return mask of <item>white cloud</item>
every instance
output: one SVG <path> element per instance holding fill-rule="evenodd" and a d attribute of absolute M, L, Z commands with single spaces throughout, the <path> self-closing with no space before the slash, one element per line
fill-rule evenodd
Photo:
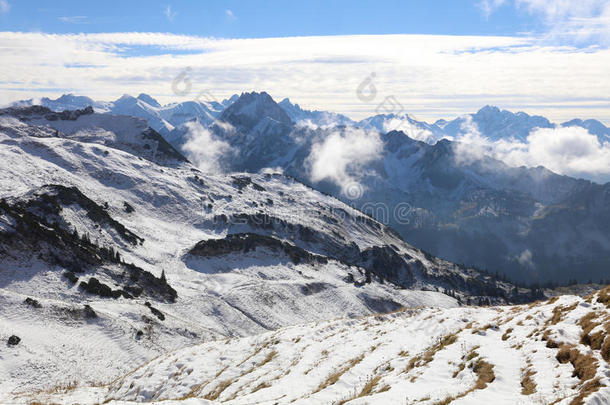
<path fill-rule="evenodd" d="M 170 22 L 173 22 L 178 13 L 172 10 L 170 5 L 168 5 L 164 11 L 164 14 Z"/>
<path fill-rule="evenodd" d="M 10 10 L 10 4 L 5 0 L 0 0 L 0 14 L 5 14 L 9 12 Z"/>
<path fill-rule="evenodd" d="M 344 132 L 336 131 L 312 146 L 311 152 L 307 159 L 310 171 L 310 179 L 314 182 L 325 180 L 331 181 L 340 187 L 346 196 L 357 197 L 354 193 L 361 193 L 359 180 L 363 174 L 363 169 L 365 165 L 381 158 L 383 144 L 378 133 L 374 131 L 366 131 L 356 128 L 347 128 Z"/>
<path fill-rule="evenodd" d="M 222 171 L 222 161 L 232 153 L 232 147 L 226 142 L 217 138 L 199 123 L 195 122 L 190 122 L 185 124 L 188 129 L 187 138 L 187 142 L 183 145 L 182 149 L 185 153 L 187 158 L 196 166 L 204 172 L 213 173 Z"/>
<path fill-rule="evenodd" d="M 450 118 L 456 114 L 472 112 L 485 104 L 494 104 L 544 115 L 555 121 L 592 117 L 610 122 L 607 90 L 610 86 L 610 51 L 605 49 L 585 49 L 536 45 L 536 39 L 528 37 L 500 37 L 401 35 L 304 37 L 252 39 L 220 39 L 158 33 L 59 34 L 0 32 L 0 74 L 4 81 L 0 89 L 0 104 L 35 96 L 58 96 L 65 92 L 85 94 L 100 100 L 114 99 L 125 93 L 149 93 L 162 102 L 181 101 L 195 98 L 199 92 L 206 91 L 224 97 L 250 90 L 265 90 L 278 99 L 289 97 L 306 108 L 339 112 L 357 119 L 372 115 L 386 96 L 395 96 L 406 112 L 422 119 Z M 357 86 L 374 71 L 377 97 L 368 103 L 356 97 Z M 187 67 L 192 89 L 190 94 L 179 96 L 171 92 L 171 82 Z M 134 53 L 144 45 L 158 52 L 142 54 Z"/>
<path fill-rule="evenodd" d="M 485 17 L 486 18 L 487 18 L 507 1 L 505 0 L 482 0 L 479 2 L 479 6 Z"/>
<path fill-rule="evenodd" d="M 466 132 L 458 137 L 456 146 L 455 144 L 457 164 L 468 164 L 487 156 L 493 157 L 511 166 L 517 167 L 522 166 L 533 167 L 542 166 L 556 173 L 587 179 L 601 183 L 610 182 L 610 142 L 600 143 L 597 137 L 581 127 L 571 127 L 537 128 L 530 133 L 525 142 L 521 142 L 513 139 L 505 139 L 494 141 L 480 135 L 474 124 L 467 124 L 464 128 Z"/>
<path fill-rule="evenodd" d="M 237 18 L 231 9 L 226 9 L 225 12 L 227 19 L 231 21 L 236 20 Z"/>
<path fill-rule="evenodd" d="M 532 252 L 528 249 L 526 249 L 517 257 L 516 258 L 517 260 L 522 266 L 530 268 L 534 268 L 535 266 L 533 262 L 533 256 Z"/>
<path fill-rule="evenodd" d="M 580 42 L 596 41 L 605 46 L 610 45 L 610 0 L 513 0 L 512 3 L 518 8 L 540 18 L 544 26 L 547 39 L 558 40 L 569 40 Z M 498 7 L 507 2 L 507 0 L 482 0 L 479 4 L 486 16 L 494 12 Z"/>

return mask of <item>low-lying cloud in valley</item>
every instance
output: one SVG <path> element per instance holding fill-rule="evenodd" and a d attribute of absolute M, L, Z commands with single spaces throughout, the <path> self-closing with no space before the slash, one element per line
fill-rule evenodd
<path fill-rule="evenodd" d="M 343 194 L 354 197 L 354 187 L 361 184 L 359 180 L 364 174 L 363 170 L 365 165 L 381 158 L 383 146 L 379 133 L 375 131 L 367 131 L 357 128 L 348 128 L 343 131 L 336 131 L 312 146 L 311 152 L 307 160 L 310 170 L 310 178 L 313 182 L 330 181 L 341 187 Z"/>
<path fill-rule="evenodd" d="M 222 171 L 223 164 L 222 163 L 224 158 L 228 158 L 234 151 L 228 143 L 216 137 L 206 128 L 197 122 L 189 122 L 184 125 L 188 128 L 187 140 L 182 149 L 185 153 L 187 158 L 196 166 L 201 170 L 208 173 L 214 173 Z"/>
<path fill-rule="evenodd" d="M 459 136 L 455 145 L 458 163 L 468 164 L 485 156 L 493 157 L 513 167 L 523 166 L 532 167 L 542 166 L 554 172 L 574 177 L 582 178 L 601 183 L 610 182 L 610 142 L 602 142 L 594 135 L 590 133 L 584 128 L 575 126 L 547 128 L 537 128 L 532 131 L 524 142 L 513 139 L 503 139 L 495 141 L 481 135 L 474 124 L 464 126 L 465 132 Z"/>

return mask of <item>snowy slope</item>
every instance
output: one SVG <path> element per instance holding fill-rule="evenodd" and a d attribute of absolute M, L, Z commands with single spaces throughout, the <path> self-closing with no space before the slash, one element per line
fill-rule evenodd
<path fill-rule="evenodd" d="M 107 383 L 135 366 L 173 349 L 228 336 L 247 336 L 301 323 L 347 317 L 354 318 L 404 307 L 429 306 L 454 307 L 468 300 L 498 301 L 530 299 L 530 291 L 512 294 L 512 286 L 482 274 L 433 257 L 405 243 L 396 233 L 334 198 L 315 191 L 293 179 L 277 174 L 206 175 L 181 159 L 159 161 L 148 154 L 140 120 L 84 111 L 59 113 L 35 108 L 3 111 L 0 117 L 0 302 L 0 338 L 4 343 L 12 334 L 21 337 L 19 345 L 0 347 L 0 391 L 4 395 L 51 389 L 77 381 L 90 384 Z M 37 300 L 41 308 L 27 303 L 26 298 Z"/>
<path fill-rule="evenodd" d="M 69 390 L 59 395 L 42 394 L 29 397 L 66 403 L 77 399 L 83 403 L 98 401 L 150 401 L 162 403 L 294 404 L 488 404 L 610 404 L 610 314 L 610 286 L 602 291 L 585 298 L 564 296 L 526 306 L 473 308 L 419 308 L 357 319 L 312 323 L 245 338 L 220 340 L 181 349 L 139 366 L 107 386 Z"/>

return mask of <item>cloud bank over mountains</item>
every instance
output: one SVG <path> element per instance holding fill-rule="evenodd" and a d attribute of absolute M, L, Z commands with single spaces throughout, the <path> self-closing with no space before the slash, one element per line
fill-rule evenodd
<path fill-rule="evenodd" d="M 113 99 L 125 93 L 137 93 L 144 88 L 162 102 L 181 101 L 198 98 L 202 95 L 220 100 L 236 92 L 265 89 L 279 98 L 296 97 L 305 108 L 341 112 L 358 119 L 373 115 L 384 97 L 395 96 L 403 110 L 428 121 L 470 112 L 485 104 L 499 105 L 508 109 L 526 109 L 558 121 L 575 117 L 594 117 L 609 123 L 610 51 L 600 46 L 575 46 L 555 45 L 536 36 L 508 37 L 419 35 L 381 35 L 298 37 L 251 39 L 219 39 L 160 33 L 51 34 L 36 32 L 0 32 L 1 75 L 0 104 L 31 97 L 54 96 L 69 92 L 87 94 L 96 99 Z M 377 98 L 366 102 L 357 97 L 358 86 L 373 72 Z M 172 82 L 183 73 L 191 85 L 178 95 L 172 90 Z"/>

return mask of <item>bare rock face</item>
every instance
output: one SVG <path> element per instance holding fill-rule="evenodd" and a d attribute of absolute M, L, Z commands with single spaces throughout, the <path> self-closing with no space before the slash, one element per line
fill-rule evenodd
<path fill-rule="evenodd" d="M 9 337 L 7 342 L 9 346 L 15 346 L 19 344 L 21 340 L 21 338 L 15 335 L 13 335 Z"/>

